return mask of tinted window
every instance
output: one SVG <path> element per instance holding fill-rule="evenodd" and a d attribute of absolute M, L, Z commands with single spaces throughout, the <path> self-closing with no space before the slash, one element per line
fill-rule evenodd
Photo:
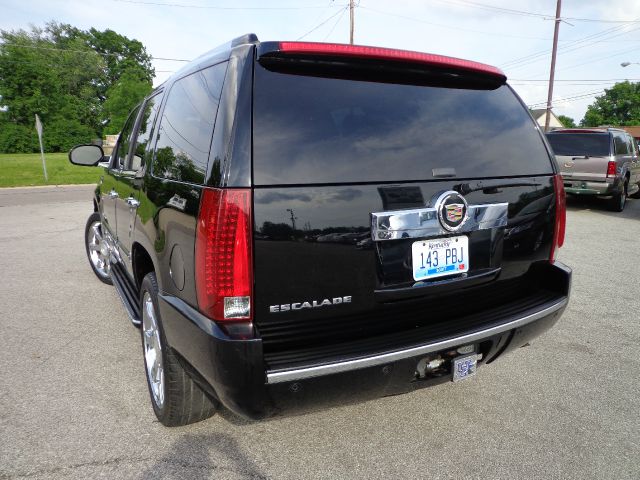
<path fill-rule="evenodd" d="M 115 158 L 113 159 L 111 164 L 113 168 L 122 169 L 131 144 L 131 136 L 140 107 L 138 105 L 130 114 L 120 134 L 118 141 L 117 149 L 115 151 Z"/>
<path fill-rule="evenodd" d="M 227 64 L 222 63 L 187 76 L 174 83 L 168 95 L 159 126 L 159 133 L 155 151 L 154 174 L 161 177 L 194 183 L 203 183 L 219 100 Z"/>
<path fill-rule="evenodd" d="M 552 174 L 552 164 L 540 135 L 529 115 L 507 85 L 494 90 L 472 90 L 383 83 L 293 75 L 271 72 L 256 64 L 254 103 L 254 183 L 259 184 L 329 183 L 347 182 L 417 180 L 434 178 L 432 169 L 454 169 L 457 178 Z"/>
<path fill-rule="evenodd" d="M 632 137 L 629 135 L 625 135 L 625 139 L 627 144 L 627 153 L 629 154 L 633 154 L 634 152 L 634 143 Z"/>
<path fill-rule="evenodd" d="M 549 133 L 547 137 L 556 155 L 573 156 L 608 156 L 610 153 L 610 137 L 608 133 L 577 133 L 573 134 L 569 133 Z"/>
<path fill-rule="evenodd" d="M 614 150 L 616 155 L 624 155 L 629 153 L 629 150 L 628 145 L 626 141 L 626 138 L 620 135 L 614 135 Z"/>
<path fill-rule="evenodd" d="M 136 141 L 136 145 L 133 153 L 126 167 L 127 170 L 136 171 L 141 170 L 145 163 L 146 159 L 145 153 L 155 124 L 155 121 L 161 101 L 162 95 L 158 94 L 148 99 L 144 106 Z"/>

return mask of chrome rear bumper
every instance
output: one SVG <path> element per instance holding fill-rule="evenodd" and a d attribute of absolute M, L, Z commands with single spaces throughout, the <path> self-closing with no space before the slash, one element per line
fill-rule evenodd
<path fill-rule="evenodd" d="M 335 363 L 276 372 L 267 372 L 267 384 L 273 384 L 294 381 L 338 373 L 390 363 L 401 360 L 480 341 L 488 337 L 521 327 L 554 314 L 564 309 L 568 302 L 568 296 L 548 307 L 496 326 L 467 334 L 402 350 L 339 362 Z"/>

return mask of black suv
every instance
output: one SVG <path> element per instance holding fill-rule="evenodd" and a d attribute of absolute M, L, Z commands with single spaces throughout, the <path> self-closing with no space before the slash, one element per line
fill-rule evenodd
<path fill-rule="evenodd" d="M 182 425 L 209 417 L 219 402 L 235 413 L 251 418 L 403 392 L 445 381 L 459 381 L 475 375 L 477 367 L 527 343 L 556 323 L 568 302 L 571 271 L 554 258 L 564 239 L 565 209 L 563 185 L 545 138 L 499 69 L 475 62 L 416 52 L 350 45 L 292 42 L 259 42 L 254 35 L 245 35 L 192 61 L 135 108 L 127 121 L 95 193 L 94 208 L 86 227 L 86 247 L 91 266 L 101 281 L 114 284 L 134 325 L 140 326 L 146 373 L 154 411 L 164 425 Z M 74 164 L 95 165 L 106 157 L 98 146 L 83 145 L 70 152 Z"/>

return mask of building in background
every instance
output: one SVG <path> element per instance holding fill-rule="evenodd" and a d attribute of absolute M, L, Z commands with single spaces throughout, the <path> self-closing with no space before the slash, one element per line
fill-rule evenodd
<path fill-rule="evenodd" d="M 116 143 L 118 138 L 118 135 L 106 135 L 103 141 L 102 146 L 105 155 L 111 155 L 111 154 Z"/>
<path fill-rule="evenodd" d="M 637 140 L 636 141 L 640 142 L 640 126 L 622 126 L 620 127 L 616 127 L 624 130 Z"/>
<path fill-rule="evenodd" d="M 529 109 L 533 117 L 542 128 L 544 128 L 545 124 L 546 108 L 539 109 Z M 550 129 L 564 128 L 564 126 L 558 118 L 552 111 L 551 113 L 549 125 Z"/>

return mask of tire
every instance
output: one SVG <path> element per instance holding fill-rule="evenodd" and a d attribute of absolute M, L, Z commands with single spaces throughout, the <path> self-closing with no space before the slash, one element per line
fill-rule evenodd
<path fill-rule="evenodd" d="M 625 208 L 627 197 L 628 183 L 628 179 L 625 179 L 623 186 L 622 191 L 616 194 L 611 198 L 610 203 L 610 210 L 617 212 L 622 212 Z"/>
<path fill-rule="evenodd" d="M 637 192 L 631 195 L 628 195 L 632 198 L 636 199 L 640 199 L 640 190 L 637 191 Z"/>
<path fill-rule="evenodd" d="M 93 213 L 88 219 L 85 228 L 85 248 L 90 265 L 97 278 L 105 284 L 112 285 L 110 273 L 110 263 L 108 251 L 104 242 L 101 218 L 99 213 Z"/>
<path fill-rule="evenodd" d="M 155 273 L 151 272 L 145 276 L 141 285 L 140 294 L 142 324 L 140 329 L 146 378 L 151 401 L 155 415 L 162 424 L 168 427 L 181 426 L 201 421 L 210 417 L 215 413 L 218 403 L 205 394 L 184 370 L 171 348 L 166 342 L 158 307 L 158 288 Z"/>

